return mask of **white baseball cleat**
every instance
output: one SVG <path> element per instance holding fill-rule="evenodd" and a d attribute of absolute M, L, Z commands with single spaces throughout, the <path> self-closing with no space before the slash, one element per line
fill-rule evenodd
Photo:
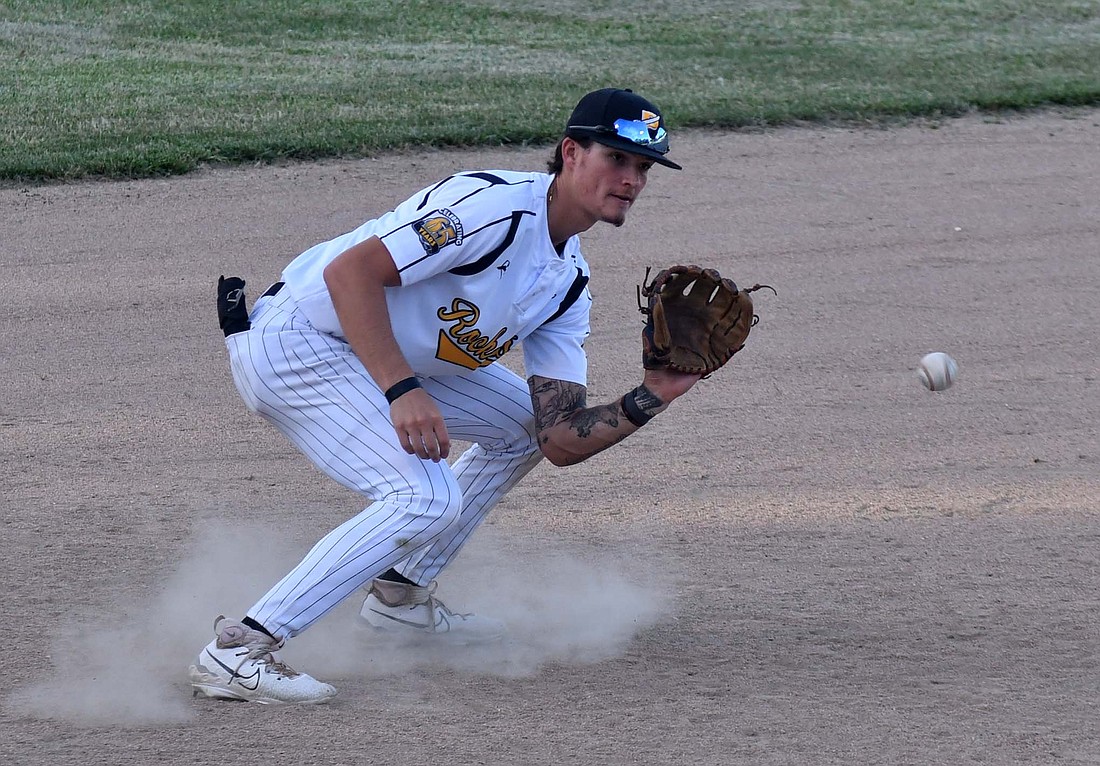
<path fill-rule="evenodd" d="M 506 633 L 505 625 L 497 620 L 481 616 L 453 612 L 439 599 L 434 596 L 435 582 L 427 587 L 416 586 L 376 579 L 369 589 L 360 612 L 360 619 L 374 629 L 406 637 L 429 637 L 459 644 L 473 644 L 499 641 Z"/>
<path fill-rule="evenodd" d="M 275 653 L 283 643 L 262 632 L 248 627 L 239 622 L 220 617 L 215 622 L 216 638 L 202 650 L 196 663 L 190 667 L 189 674 L 195 697 L 200 693 L 213 698 L 271 704 L 299 703 L 304 704 L 327 703 L 336 693 L 335 687 L 296 671 L 279 661 Z"/>

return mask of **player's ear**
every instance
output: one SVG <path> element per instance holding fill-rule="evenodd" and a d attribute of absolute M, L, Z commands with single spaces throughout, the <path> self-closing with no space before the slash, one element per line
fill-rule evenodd
<path fill-rule="evenodd" d="M 561 148 L 563 167 L 568 167 L 576 163 L 579 153 L 583 151 L 581 144 L 573 138 L 566 136 L 562 141 Z"/>

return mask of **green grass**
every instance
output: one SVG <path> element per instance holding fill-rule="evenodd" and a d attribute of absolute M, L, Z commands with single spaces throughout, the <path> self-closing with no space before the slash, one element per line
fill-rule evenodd
<path fill-rule="evenodd" d="M 412 0 L 269 0 L 202 2 L 0 0 L 0 178 L 37 181 L 97 175 L 131 177 L 185 172 L 201 164 L 367 154 L 410 145 L 459 145 L 548 142 L 557 137 L 570 108 L 585 91 L 607 85 L 633 87 L 661 105 L 672 127 L 774 125 L 803 121 L 866 121 L 1051 105 L 1100 104 L 1100 4 L 1093 0 L 698 0 L 618 0 L 490 0 L 455 2 Z"/>

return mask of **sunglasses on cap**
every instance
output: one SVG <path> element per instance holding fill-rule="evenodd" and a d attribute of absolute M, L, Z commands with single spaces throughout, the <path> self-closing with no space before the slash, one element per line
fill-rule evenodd
<path fill-rule="evenodd" d="M 649 125 L 643 120 L 628 120 L 620 118 L 615 121 L 612 128 L 605 126 L 592 126 L 570 125 L 566 130 L 586 130 L 604 134 L 615 135 L 640 146 L 646 147 L 660 154 L 665 154 L 669 150 L 666 129 L 658 126 L 655 137 L 651 137 Z"/>

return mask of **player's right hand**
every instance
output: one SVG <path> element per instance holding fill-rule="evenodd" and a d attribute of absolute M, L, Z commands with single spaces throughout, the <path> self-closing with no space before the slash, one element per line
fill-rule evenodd
<path fill-rule="evenodd" d="M 439 408 L 427 392 L 419 388 L 408 392 L 396 399 L 390 407 L 391 419 L 400 444 L 407 453 L 437 462 L 448 457 L 450 446 L 449 436 Z"/>

